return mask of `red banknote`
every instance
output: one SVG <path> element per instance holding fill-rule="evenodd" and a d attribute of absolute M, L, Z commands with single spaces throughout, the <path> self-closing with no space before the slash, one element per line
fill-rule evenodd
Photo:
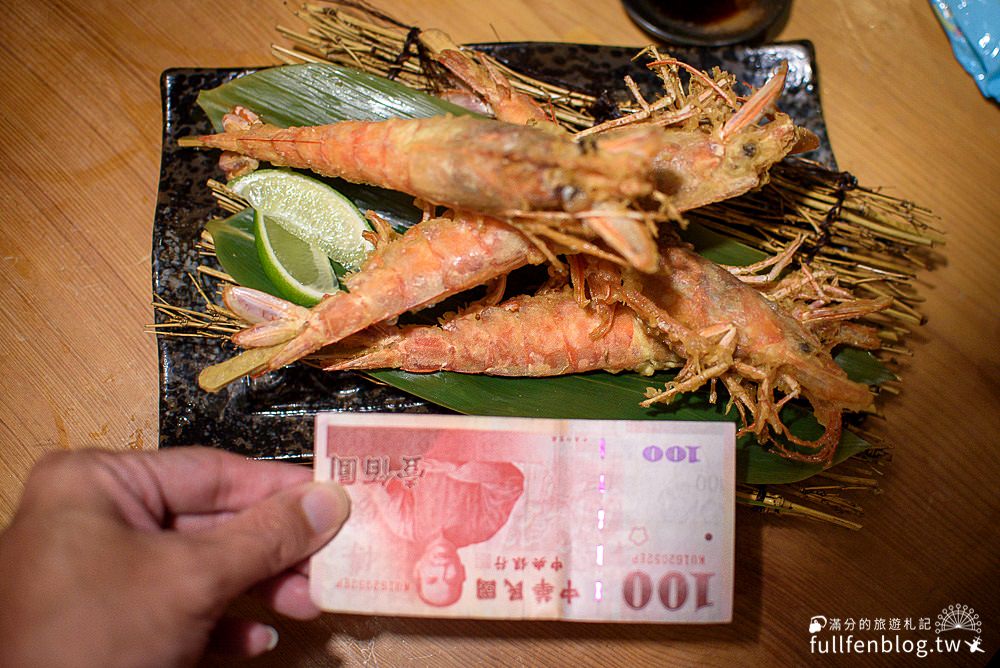
<path fill-rule="evenodd" d="M 337 537 L 311 560 L 312 597 L 321 608 L 331 611 L 381 615 L 667 623 L 720 623 L 732 620 L 735 438 L 733 423 L 521 419 L 435 415 L 337 413 L 316 417 L 315 478 L 343 483 L 352 498 L 351 516 Z"/>

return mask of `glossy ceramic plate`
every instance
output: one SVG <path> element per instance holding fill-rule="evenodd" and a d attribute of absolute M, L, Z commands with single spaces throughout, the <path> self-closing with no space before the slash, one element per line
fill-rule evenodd
<path fill-rule="evenodd" d="M 195 381 L 200 370 L 235 353 L 233 345 L 217 340 L 157 336 L 160 375 L 159 438 L 160 447 L 195 444 L 218 447 L 254 457 L 304 460 L 312 457 L 313 417 L 317 411 L 448 412 L 441 408 L 355 373 L 328 373 L 297 364 L 257 379 L 238 382 L 213 395 L 202 391 Z M 154 294 L 173 305 L 200 309 L 203 301 L 190 278 L 202 261 L 195 247 L 206 221 L 221 215 L 205 182 L 211 178 L 222 179 L 215 152 L 178 148 L 177 138 L 211 131 L 210 123 L 196 103 L 197 93 L 253 70 L 200 68 L 166 70 L 161 79 L 164 121 L 161 175 L 153 231 L 152 265 Z M 758 87 L 783 59 L 789 61 L 789 77 L 780 108 L 820 137 L 821 147 L 807 157 L 835 167 L 820 107 L 815 59 L 811 43 L 798 42 L 750 47 L 671 49 L 671 54 L 705 70 L 715 66 L 734 73 L 741 81 Z M 638 49 L 574 44 L 506 43 L 476 45 L 515 69 L 584 92 L 620 95 L 624 75 L 629 74 L 654 97 L 656 77 L 630 60 Z M 210 295 L 216 290 L 214 279 L 201 278 Z"/>

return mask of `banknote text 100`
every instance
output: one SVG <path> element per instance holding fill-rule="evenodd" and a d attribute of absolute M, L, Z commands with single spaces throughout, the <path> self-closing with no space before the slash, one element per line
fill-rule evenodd
<path fill-rule="evenodd" d="M 690 590 L 689 581 L 693 583 L 694 593 L 694 604 L 696 610 L 714 605 L 709 598 L 709 580 L 716 573 L 694 572 L 687 574 L 677 571 L 669 571 L 660 578 L 656 589 L 660 603 L 669 611 L 676 611 L 684 607 L 688 601 Z M 653 595 L 653 581 L 649 574 L 644 571 L 633 571 L 626 576 L 623 585 L 623 595 L 625 603 L 632 609 L 641 610 L 649 604 Z"/>
<path fill-rule="evenodd" d="M 670 463 L 677 463 L 682 462 L 695 463 L 699 462 L 698 451 L 701 446 L 680 446 L 676 445 L 663 448 L 656 445 L 650 445 L 643 450 L 643 457 L 648 461 L 653 462 L 664 461 Z"/>

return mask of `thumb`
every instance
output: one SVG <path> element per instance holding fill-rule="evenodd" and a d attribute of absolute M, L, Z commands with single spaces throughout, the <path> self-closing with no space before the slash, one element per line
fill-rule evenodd
<path fill-rule="evenodd" d="M 221 596 L 228 600 L 242 593 L 257 583 L 280 573 L 313 554 L 337 534 L 350 513 L 350 499 L 343 487 L 333 483 L 308 483 L 279 492 L 240 512 L 224 523 L 204 532 L 190 535 L 199 541 L 203 568 L 209 569 Z"/>

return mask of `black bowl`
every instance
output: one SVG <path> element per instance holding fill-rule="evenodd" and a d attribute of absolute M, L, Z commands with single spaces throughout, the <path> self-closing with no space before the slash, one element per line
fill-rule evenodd
<path fill-rule="evenodd" d="M 667 43 L 706 46 L 721 46 L 763 39 L 769 29 L 787 15 L 792 0 L 623 0 L 623 4 L 631 19 L 642 29 Z"/>

